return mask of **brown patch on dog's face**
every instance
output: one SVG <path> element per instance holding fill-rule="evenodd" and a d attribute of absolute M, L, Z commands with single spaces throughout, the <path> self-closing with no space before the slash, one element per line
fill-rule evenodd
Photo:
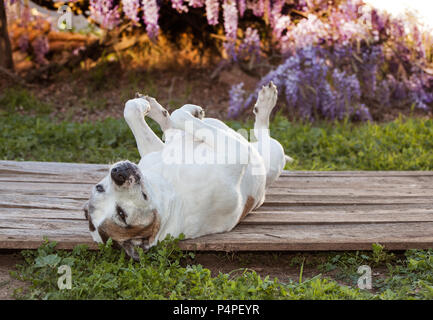
<path fill-rule="evenodd" d="M 252 197 L 250 196 L 249 195 L 245 204 L 244 209 L 238 221 L 238 223 L 250 212 L 254 205 L 255 201 L 256 200 Z"/>
<path fill-rule="evenodd" d="M 160 221 L 159 216 L 155 210 L 152 212 L 153 216 L 153 220 L 150 224 L 146 226 L 138 225 L 129 225 L 125 227 L 119 225 L 110 219 L 106 219 L 98 228 L 98 232 L 105 243 L 110 236 L 114 241 L 121 243 L 129 240 L 136 239 L 140 239 L 144 238 L 148 239 L 150 244 L 154 240 L 159 230 L 160 226 Z"/>

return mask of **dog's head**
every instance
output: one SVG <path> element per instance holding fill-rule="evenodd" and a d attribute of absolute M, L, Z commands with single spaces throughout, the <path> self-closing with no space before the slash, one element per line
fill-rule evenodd
<path fill-rule="evenodd" d="M 138 167 L 134 164 L 128 161 L 123 161 L 115 164 L 110 168 L 109 174 L 94 187 L 90 198 L 84 207 L 85 216 L 89 223 L 89 229 L 94 240 L 98 242 L 105 242 L 111 237 L 114 245 L 124 248 L 128 255 L 135 259 L 139 259 L 134 247 L 140 247 L 147 250 L 154 240 L 160 228 L 160 222 L 158 213 L 154 207 L 145 186 L 144 179 Z"/>

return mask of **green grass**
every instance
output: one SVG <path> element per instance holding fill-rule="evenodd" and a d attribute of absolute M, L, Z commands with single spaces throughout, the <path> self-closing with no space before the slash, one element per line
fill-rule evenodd
<path fill-rule="evenodd" d="M 289 123 L 285 118 L 279 116 L 271 123 L 271 135 L 282 143 L 287 154 L 296 160 L 286 168 L 292 170 L 433 170 L 433 120 L 413 119 L 399 119 L 385 124 L 324 123 L 314 125 Z M 101 163 L 106 163 L 126 159 L 137 162 L 139 157 L 133 136 L 123 119 L 109 119 L 102 121 L 78 123 L 72 122 L 56 122 L 46 117 L 35 117 L 6 114 L 0 117 L 0 159 Z M 244 125 L 238 122 L 228 122 L 234 129 L 249 128 L 250 124 Z M 160 136 L 161 134 L 155 123 L 151 122 L 151 126 Z"/>
<path fill-rule="evenodd" d="M 36 98 L 34 94 L 23 88 L 17 87 L 5 89 L 0 96 L 0 111 L 12 112 L 23 111 L 32 111 L 38 114 L 44 114 L 50 112 L 52 109 L 51 105 Z"/>
<path fill-rule="evenodd" d="M 283 281 L 276 278 L 271 279 L 267 276 L 263 278 L 251 269 L 236 270 L 241 275 L 222 273 L 212 276 L 210 270 L 198 264 L 194 264 L 194 254 L 180 251 L 177 244 L 179 239 L 166 239 L 145 253 L 140 250 L 140 259 L 137 263 L 126 257 L 123 251 L 112 249 L 110 240 L 106 245 L 100 245 L 99 251 L 89 251 L 84 245 L 76 246 L 73 251 L 56 250 L 54 242 L 46 243 L 36 250 L 29 250 L 21 252 L 26 262 L 17 266 L 17 270 L 10 273 L 16 278 L 31 284 L 25 291 L 21 287 L 15 291 L 16 298 L 21 299 L 289 299 L 293 300 L 314 299 L 351 299 L 381 299 L 385 300 L 398 299 L 433 299 L 433 250 L 408 250 L 403 258 L 398 259 L 392 254 L 384 252 L 380 245 L 375 245 L 372 252 L 338 253 L 328 253 L 325 263 L 317 263 L 316 268 L 326 273 L 328 268 L 337 271 L 337 281 L 320 273 L 307 279 L 302 273 L 305 258 L 299 257 L 302 262 L 298 279 Z M 385 264 L 387 269 L 386 276 L 378 279 L 373 276 L 373 290 L 360 290 L 356 285 L 359 275 L 355 272 L 359 266 L 367 264 L 374 269 Z M 58 290 L 58 268 L 61 264 L 71 266 L 72 286 L 70 290 Z"/>
<path fill-rule="evenodd" d="M 293 280 L 262 278 L 253 270 L 244 270 L 241 275 L 223 274 L 212 276 L 210 270 L 196 263 L 192 254 L 178 250 L 175 239 L 165 241 L 141 256 L 139 263 L 126 258 L 123 252 L 111 249 L 110 245 L 103 246 L 97 251 L 88 251 L 84 246 L 78 246 L 72 251 L 57 250 L 54 243 L 48 243 L 36 250 L 22 252 L 25 260 L 12 275 L 31 284 L 27 290 L 17 290 L 16 298 L 31 299 L 262 299 L 433 299 L 433 250 L 409 250 L 402 256 L 387 252 L 379 245 L 375 245 L 372 252 L 343 252 L 326 254 L 324 259 L 307 259 L 301 254 L 291 261 L 302 270 L 315 267 L 316 275 L 307 279 L 301 270 L 298 278 Z M 433 170 L 433 120 L 417 119 L 400 119 L 384 124 L 355 124 L 344 122 L 309 124 L 289 123 L 284 117 L 276 116 L 271 125 L 271 134 L 284 145 L 285 151 L 296 160 L 286 168 L 293 170 Z M 92 123 L 58 122 L 42 115 L 49 107 L 24 91 L 13 89 L 0 97 L 0 109 L 4 110 L 0 117 L 0 159 L 100 163 L 108 163 L 123 159 L 140 160 L 133 136 L 123 120 L 109 119 Z M 384 276 L 373 279 L 373 291 L 360 290 L 356 286 L 358 277 L 357 268 L 364 264 L 385 270 Z M 71 290 L 59 290 L 57 286 L 57 267 L 64 264 L 71 266 L 73 283 Z M 16 110 L 34 110 L 41 116 L 35 117 L 12 114 Z M 235 129 L 251 127 L 251 123 L 228 122 Z M 151 127 L 160 135 L 156 123 L 150 122 Z"/>

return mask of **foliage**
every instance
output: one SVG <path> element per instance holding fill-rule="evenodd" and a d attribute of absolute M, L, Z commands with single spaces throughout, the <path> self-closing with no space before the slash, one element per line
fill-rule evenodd
<path fill-rule="evenodd" d="M 21 111 L 34 112 L 39 114 L 48 113 L 50 112 L 52 108 L 49 104 L 42 101 L 36 98 L 34 94 L 25 89 L 19 87 L 6 88 L 0 96 L 0 109 L 3 109 L 8 112 L 19 112 Z"/>
<path fill-rule="evenodd" d="M 385 124 L 376 124 L 368 123 L 357 125 L 346 122 L 307 124 L 293 124 L 280 115 L 271 122 L 271 135 L 282 143 L 286 153 L 294 158 L 295 162 L 288 165 L 287 169 L 294 170 L 433 170 L 433 155 L 431 151 L 433 147 L 433 121 L 420 119 L 401 119 Z M 108 119 L 101 121 L 79 123 L 64 121 L 56 123 L 47 117 L 32 118 L 28 116 L 4 115 L 0 117 L 0 159 L 102 163 L 113 162 L 125 159 L 138 162 L 139 157 L 133 136 L 123 119 Z M 244 124 L 230 120 L 229 125 L 236 130 L 243 128 L 252 129 L 251 122 Z M 153 122 L 149 122 L 152 129 L 160 135 L 159 127 Z M 15 108 L 12 104 L 8 108 Z"/>
<path fill-rule="evenodd" d="M 90 0 L 89 5 L 91 20 L 106 29 L 114 29 L 123 23 L 130 22 L 132 26 L 145 28 L 150 39 L 156 40 L 160 31 L 177 30 L 194 34 L 201 34 L 202 39 L 212 37 L 222 39 L 228 60 L 239 62 L 249 62 L 250 72 L 259 59 L 268 56 L 273 63 L 281 63 L 274 68 L 267 62 L 257 69 L 272 70 L 262 78 L 257 87 L 252 93 L 243 91 L 241 84 L 235 84 L 230 92 L 229 117 L 238 117 L 253 103 L 261 86 L 271 80 L 277 83 L 280 93 L 284 95 L 289 112 L 308 120 L 315 121 L 320 118 L 335 119 L 350 117 L 354 120 L 371 120 L 371 107 L 379 105 L 383 108 L 414 107 L 428 111 L 433 104 L 433 77 L 430 72 L 433 61 L 432 35 L 421 28 L 413 16 L 397 18 L 372 8 L 361 0 L 329 1 L 316 0 L 312 1 L 297 0 L 292 2 L 284 0 L 146 0 Z M 19 43 L 21 50 L 30 53 L 38 63 L 46 63 L 48 48 L 46 24 L 25 5 L 22 15 L 17 18 L 21 29 Z M 189 28 L 181 27 L 185 22 L 163 28 L 167 20 L 190 21 L 192 16 L 197 17 Z M 32 39 L 30 31 L 33 27 L 41 29 L 41 36 Z M 87 3 L 80 0 L 70 6 L 86 7 Z M 210 40 L 202 45 L 213 47 Z"/>
<path fill-rule="evenodd" d="M 253 270 L 245 269 L 240 276 L 232 277 L 228 274 L 219 273 L 214 278 L 209 270 L 200 265 L 190 265 L 185 262 L 194 257 L 193 253 L 188 254 L 178 250 L 176 239 L 168 238 L 144 253 L 140 250 L 140 261 L 136 262 L 127 258 L 123 251 L 112 249 L 110 240 L 106 245 L 101 245 L 98 252 L 90 252 L 83 246 L 76 246 L 72 252 L 55 250 L 55 243 L 46 243 L 35 251 L 22 251 L 25 261 L 13 275 L 18 278 L 32 283 L 27 292 L 17 292 L 17 297 L 31 299 L 221 299 L 359 299 L 372 297 L 369 293 L 343 286 L 330 279 L 323 278 L 319 275 L 311 279 L 300 282 L 290 280 L 286 283 L 268 277 L 262 278 Z M 58 275 L 57 268 L 61 265 L 69 265 L 72 271 L 72 288 L 68 290 L 59 290 L 57 286 Z"/>
<path fill-rule="evenodd" d="M 303 261 L 300 271 L 299 279 L 283 281 L 267 276 L 263 278 L 252 269 L 242 269 L 239 275 L 220 273 L 212 277 L 211 271 L 199 264 L 194 264 L 195 254 L 179 251 L 177 244 L 179 239 L 167 238 L 144 254 L 140 249 L 140 258 L 138 262 L 128 259 L 123 251 L 112 249 L 110 240 L 97 251 L 90 251 L 83 245 L 76 246 L 72 251 L 56 250 L 54 242 L 47 242 L 36 250 L 23 251 L 24 262 L 10 273 L 15 277 L 31 284 L 27 289 L 18 288 L 15 293 L 17 298 L 26 299 L 291 299 L 295 300 L 314 299 L 433 299 L 433 250 L 410 250 L 406 252 L 405 259 L 398 259 L 392 254 L 386 253 L 378 244 L 373 248 L 373 252 L 337 253 L 330 253 L 325 263 L 317 263 L 318 259 L 312 264 L 321 272 L 338 271 L 337 278 L 350 284 L 345 286 L 319 273 L 309 279 L 302 275 L 305 258 L 299 258 Z M 356 270 L 360 265 L 367 264 L 374 269 L 383 266 L 383 262 L 387 264 L 386 277 L 373 278 L 374 291 L 361 290 L 355 287 L 358 277 Z M 59 290 L 57 268 L 62 265 L 71 266 L 72 276 L 72 288 L 68 290 Z"/>
<path fill-rule="evenodd" d="M 349 0 L 332 7 L 326 3 L 319 1 L 307 9 L 307 19 L 288 25 L 281 39 L 281 50 L 284 58 L 281 64 L 262 78 L 253 93 L 249 93 L 247 97 L 240 84 L 234 85 L 230 93 L 229 117 L 235 117 L 243 113 L 254 102 L 260 87 L 272 80 L 277 86 L 281 95 L 285 96 L 289 113 L 313 121 L 319 118 L 336 119 L 351 117 L 357 120 L 371 120 L 369 107 L 379 105 L 385 108 L 402 106 L 408 108 L 412 106 L 424 110 L 429 110 L 433 102 L 433 76 L 425 70 L 431 65 L 433 57 L 430 47 L 433 44 L 431 34 L 423 32 L 414 20 L 409 18 L 395 18 L 364 5 L 363 1 Z"/>

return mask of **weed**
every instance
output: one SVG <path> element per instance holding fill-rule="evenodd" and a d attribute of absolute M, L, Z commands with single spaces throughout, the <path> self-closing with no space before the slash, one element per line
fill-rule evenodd
<path fill-rule="evenodd" d="M 43 102 L 35 97 L 34 94 L 23 88 L 18 87 L 6 88 L 1 96 L 0 94 L 0 109 L 10 113 L 20 111 L 25 111 L 27 112 L 32 111 L 36 113 L 42 114 L 50 112 L 52 108 L 48 103 Z"/>

